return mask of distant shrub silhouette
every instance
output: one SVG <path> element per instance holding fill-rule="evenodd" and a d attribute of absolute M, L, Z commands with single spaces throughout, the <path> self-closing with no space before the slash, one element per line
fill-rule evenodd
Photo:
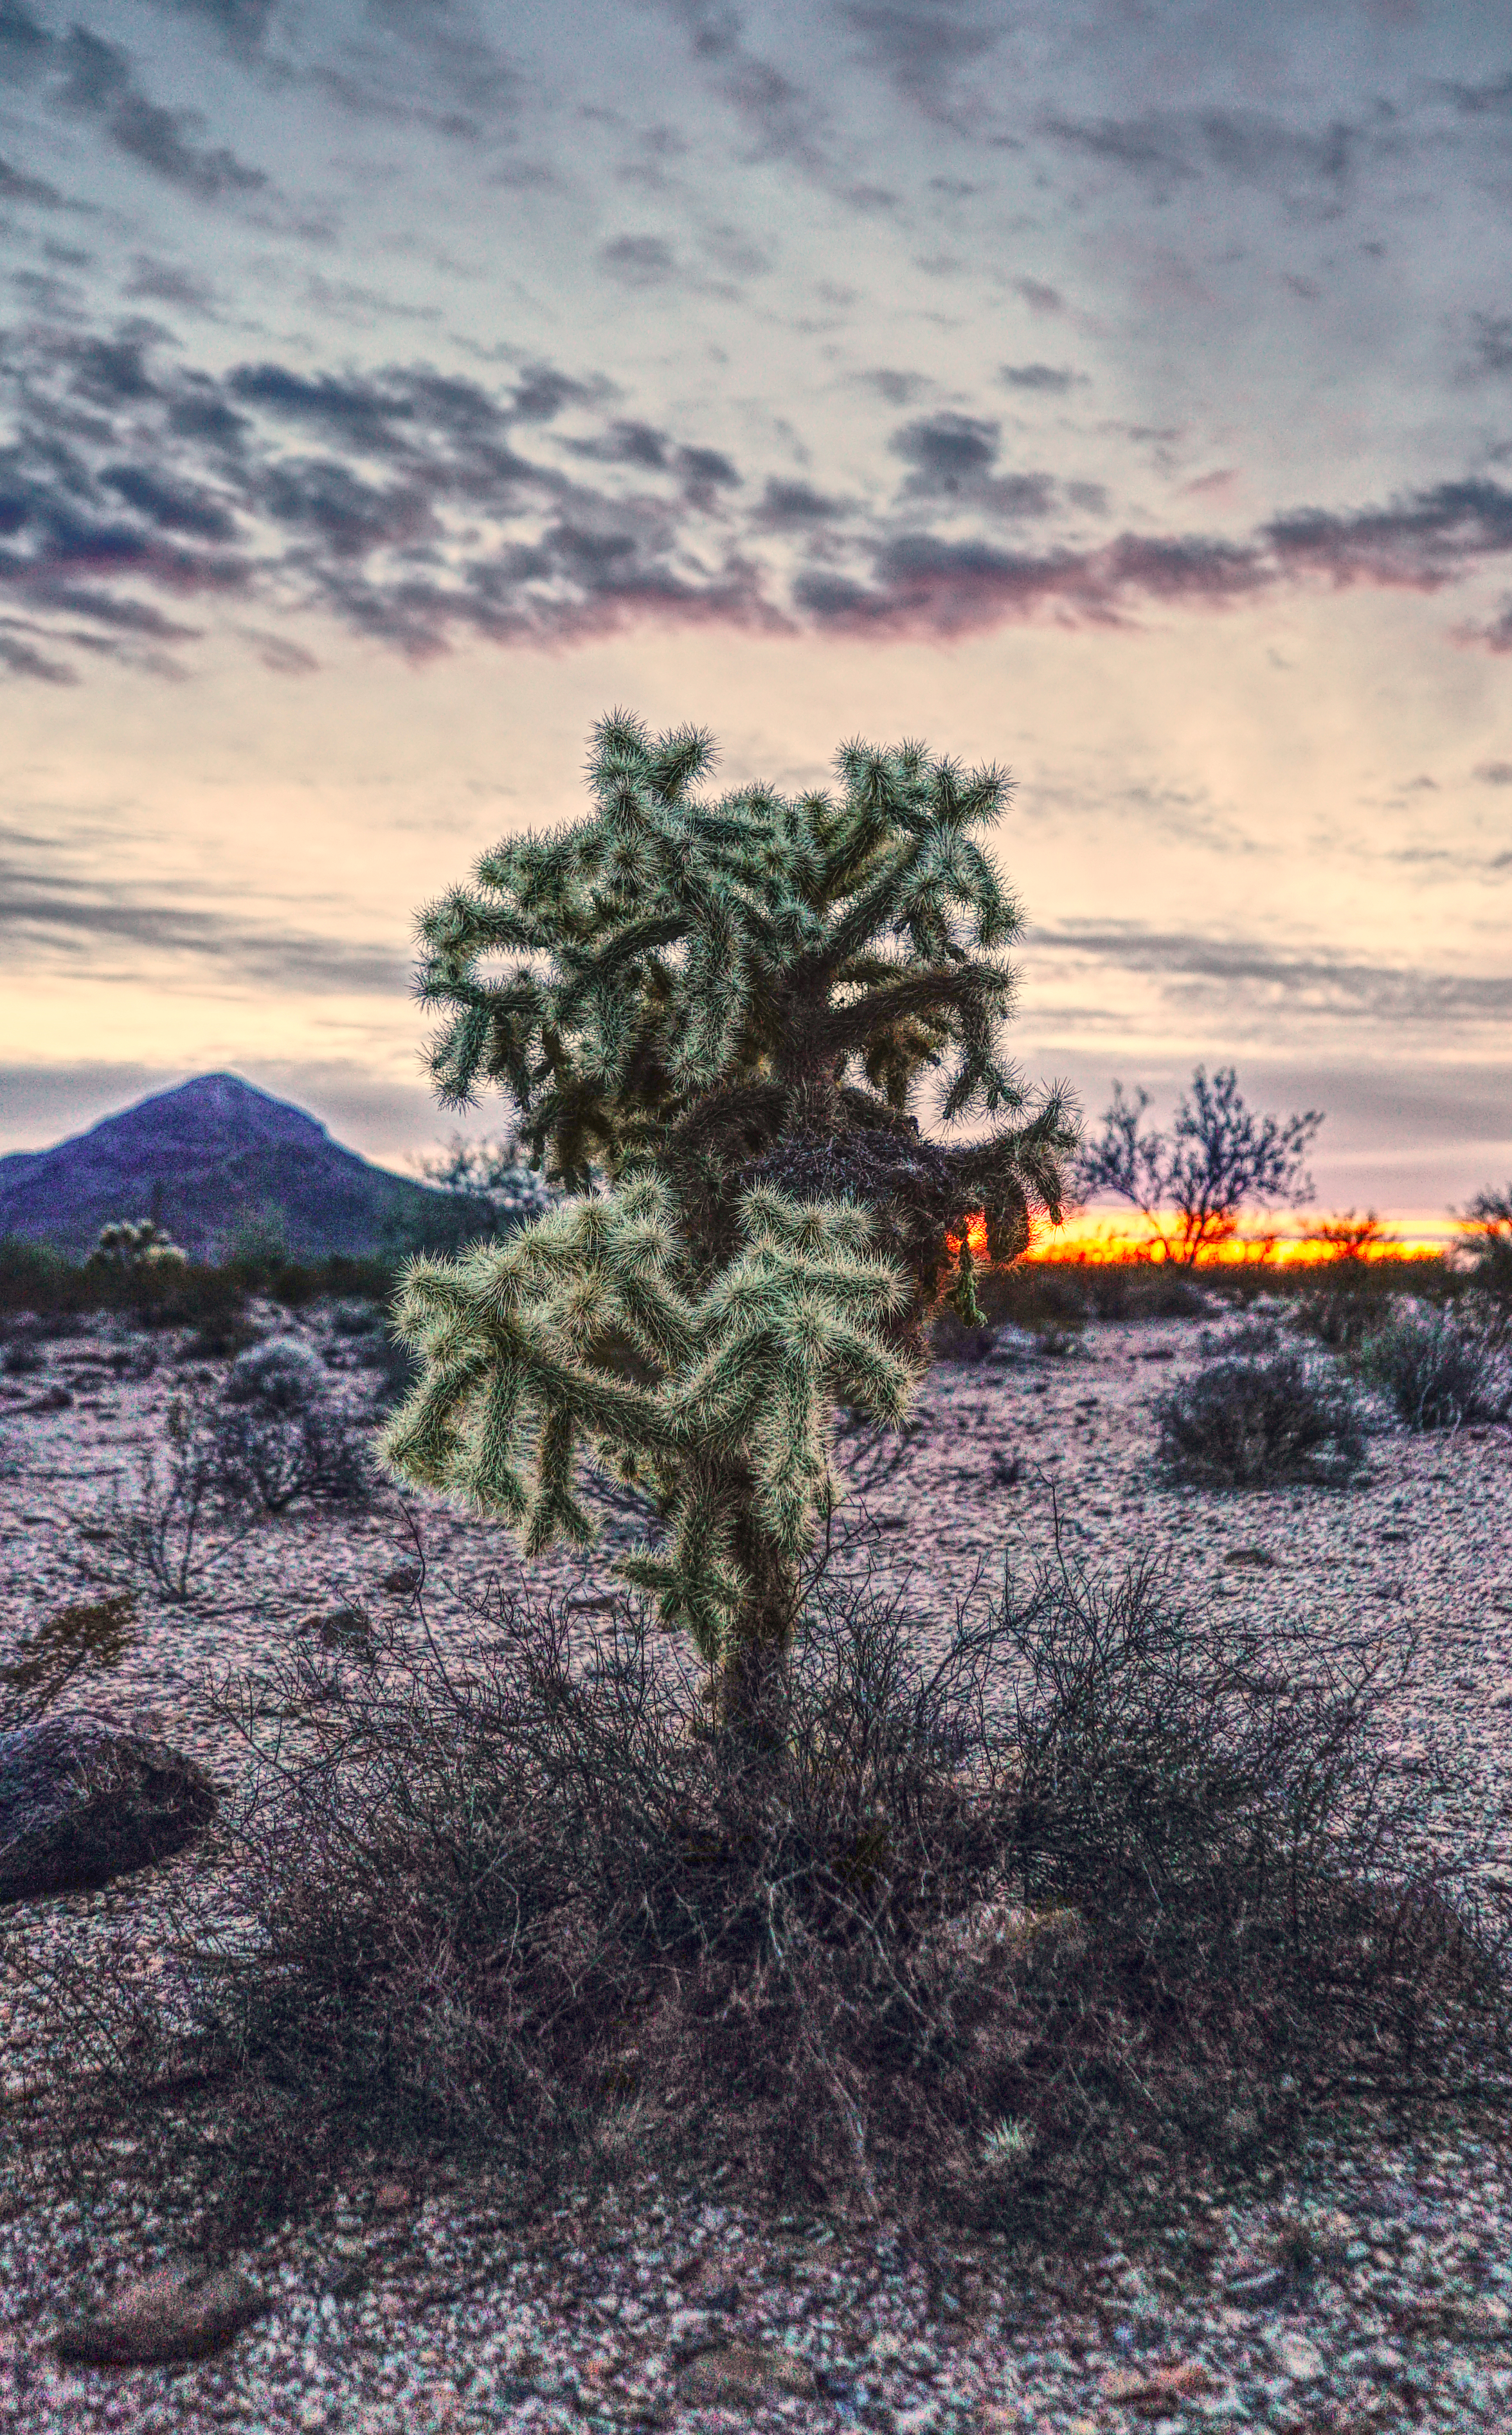
<path fill-rule="evenodd" d="M 1469 1231 L 1470 1280 L 1475 1292 L 1493 1305 L 1504 1324 L 1512 1321 L 1512 1183 L 1501 1191 L 1487 1189 L 1475 1196 L 1463 1215 Z"/>
<path fill-rule="evenodd" d="M 1234 1238 L 1243 1208 L 1301 1204 L 1311 1198 L 1312 1186 L 1303 1168 L 1307 1150 L 1324 1119 L 1316 1110 L 1283 1120 L 1254 1114 L 1239 1094 L 1235 1068 L 1219 1069 L 1210 1079 L 1200 1065 L 1177 1105 L 1170 1135 L 1138 1130 L 1150 1096 L 1140 1088 L 1130 1100 L 1117 1081 L 1100 1137 L 1084 1145 L 1076 1164 L 1076 1188 L 1081 1198 L 1111 1197 L 1126 1200 L 1147 1218 L 1168 1260 L 1192 1266 L 1205 1252 Z M 1179 1222 L 1170 1230 L 1170 1212 Z"/>
<path fill-rule="evenodd" d="M 1169 1391 L 1156 1407 L 1160 1458 L 1173 1473 L 1195 1485 L 1240 1490 L 1307 1481 L 1337 1483 L 1359 1468 L 1364 1458 L 1364 1424 L 1357 1401 L 1338 1378 L 1324 1376 L 1294 1348 L 1220 1357 Z"/>
<path fill-rule="evenodd" d="M 1469 1422 L 1497 1420 L 1512 1408 L 1512 1381 L 1505 1357 L 1486 1336 L 1445 1310 L 1430 1316 L 1401 1313 L 1366 1338 L 1359 1361 L 1364 1375 L 1389 1398 L 1399 1418 L 1414 1430 L 1452 1430 Z"/>

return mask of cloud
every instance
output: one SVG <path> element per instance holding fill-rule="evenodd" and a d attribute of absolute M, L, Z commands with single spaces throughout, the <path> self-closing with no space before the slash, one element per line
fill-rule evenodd
<path fill-rule="evenodd" d="M 1161 981 L 1168 1000 L 1184 1006 L 1202 1005 L 1211 1019 L 1240 1011 L 1248 1018 L 1279 1013 L 1289 1018 L 1448 1031 L 1505 1023 L 1512 1010 L 1512 975 L 1394 966 L 1356 959 L 1343 950 L 1288 954 L 1262 941 L 1207 936 L 1190 931 L 1161 931 L 1138 924 L 1085 923 L 1033 929 L 1025 938 L 1031 954 L 1114 967 Z"/>
<path fill-rule="evenodd" d="M 60 77 L 56 96 L 66 109 L 98 119 L 119 151 L 203 201 L 216 201 L 228 195 L 246 196 L 264 192 L 269 184 L 265 174 L 241 163 L 227 147 L 204 147 L 194 140 L 203 122 L 196 112 L 171 110 L 150 102 L 136 84 L 129 55 L 76 24 L 55 49 Z"/>
<path fill-rule="evenodd" d="M 665 285 L 674 277 L 677 266 L 670 248 L 663 239 L 650 235 L 624 234 L 600 248 L 599 260 L 610 276 L 628 287 L 640 288 Z"/>
<path fill-rule="evenodd" d="M 1060 315 L 1067 308 L 1063 293 L 1052 285 L 1033 277 L 1021 276 L 1012 282 L 1013 289 L 1036 316 L 1049 318 Z"/>
<path fill-rule="evenodd" d="M 215 292 L 209 284 L 184 268 L 140 254 L 134 258 L 132 273 L 123 292 L 130 299 L 172 304 L 202 315 L 215 310 Z"/>
<path fill-rule="evenodd" d="M 861 39 L 864 55 L 926 118 L 961 126 L 964 112 L 952 100 L 951 88 L 962 71 L 985 60 L 1008 31 L 1005 23 L 982 24 L 977 9 L 950 0 L 848 0 L 842 12 L 844 20 Z"/>
<path fill-rule="evenodd" d="M 262 45 L 279 7 L 279 0 L 156 0 L 159 7 L 208 26 L 233 52 L 244 56 L 255 53 Z"/>
<path fill-rule="evenodd" d="M 1474 363 L 1471 369 L 1481 373 L 1503 374 L 1512 371 L 1512 315 L 1474 313 L 1470 316 L 1473 337 Z"/>
<path fill-rule="evenodd" d="M 1078 376 L 1068 368 L 1051 366 L 1041 361 L 1014 366 L 1005 365 L 1000 368 L 999 376 L 1006 386 L 1024 391 L 1046 395 L 1063 395 L 1069 392 Z"/>
<path fill-rule="evenodd" d="M 1366 581 L 1382 586 L 1434 590 L 1449 582 L 1468 565 L 1512 550 L 1512 492 L 1483 476 L 1443 482 L 1383 508 L 1344 513 L 1304 509 L 1273 519 L 1263 529 L 1263 538 L 1281 564 L 1293 572 L 1318 572 L 1339 585 Z"/>
<path fill-rule="evenodd" d="M 1483 783 L 1498 786 L 1512 786 L 1512 761 L 1495 760 L 1478 765 L 1472 774 Z"/>
<path fill-rule="evenodd" d="M 843 501 L 818 492 L 805 482 L 769 477 L 761 499 L 755 512 L 755 522 L 765 529 L 777 530 L 820 527 L 842 520 L 853 511 Z"/>
<path fill-rule="evenodd" d="M 1133 178 L 1157 204 L 1171 200 L 1177 192 L 1208 176 L 1282 194 L 1324 192 L 1335 205 L 1363 142 L 1363 130 L 1338 119 L 1316 130 L 1299 129 L 1260 112 L 1211 109 L 1204 111 L 1148 111 L 1136 117 L 1079 119 L 1050 112 L 1041 119 L 1041 131 L 1064 149 Z"/>
<path fill-rule="evenodd" d="M 887 444 L 904 474 L 892 500 L 845 495 L 806 477 L 747 471 L 694 433 L 630 413 L 612 385 L 535 361 L 496 386 L 418 363 L 314 371 L 267 356 L 214 373 L 187 363 L 158 323 L 135 319 L 100 332 L 32 327 L 0 342 L 0 380 L 13 409 L 15 440 L 0 452 L 0 600 L 8 671 L 57 682 L 93 656 L 174 670 L 167 652 L 195 639 L 182 610 L 191 597 L 236 605 L 238 630 L 267 631 L 269 616 L 312 613 L 421 660 L 469 632 L 501 642 L 565 642 L 647 617 L 725 622 L 743 628 L 947 637 L 1028 619 L 1103 627 L 1136 624 L 1152 610 L 1213 611 L 1296 584 L 1445 587 L 1512 552 L 1512 491 L 1483 475 L 1441 482 L 1378 506 L 1292 509 L 1248 533 L 1143 529 L 1088 542 L 1086 520 L 1107 512 L 1103 488 L 1002 467 L 1000 423 L 953 407 L 916 416 L 894 429 Z M 1491 650 L 1512 649 L 1512 607 L 1458 637 Z M 1033 524 L 1033 548 L 1003 536 Z"/>
<path fill-rule="evenodd" d="M 96 956 L 113 944 L 161 956 L 207 962 L 244 982 L 328 993 L 394 992 L 408 986 L 410 959 L 395 946 L 322 937 L 275 923 L 248 922 L 193 903 L 188 890 L 158 899 L 136 888 L 74 875 L 67 849 L 11 828 L 0 828 L 0 938 L 34 950 L 41 946 L 70 963 Z"/>
<path fill-rule="evenodd" d="M 911 489 L 951 492 L 975 481 L 991 468 L 999 452 L 1000 426 L 993 421 L 947 411 L 912 423 L 895 433 L 890 444 L 895 452 L 916 467 Z"/>
<path fill-rule="evenodd" d="M 26 204 L 51 211 L 78 210 L 81 206 L 70 202 L 48 181 L 17 170 L 0 160 L 0 202 Z"/>
<path fill-rule="evenodd" d="M 789 160 L 815 174 L 826 175 L 830 164 L 826 113 L 812 96 L 775 63 L 748 47 L 738 10 L 725 0 L 659 0 L 667 15 L 685 32 L 694 65 L 744 127 L 756 158 Z"/>

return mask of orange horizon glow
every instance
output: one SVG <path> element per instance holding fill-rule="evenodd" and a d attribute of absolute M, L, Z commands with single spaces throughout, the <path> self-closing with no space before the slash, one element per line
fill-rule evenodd
<path fill-rule="evenodd" d="M 1434 1225 L 1423 1219 L 1406 1221 L 1400 1229 L 1389 1226 L 1356 1253 L 1345 1254 L 1319 1229 L 1319 1221 L 1302 1217 L 1282 1217 L 1203 1248 L 1192 1265 L 1199 1267 L 1260 1266 L 1338 1266 L 1348 1258 L 1370 1266 L 1437 1257 L 1474 1239 L 1476 1229 L 1451 1221 Z M 1055 1228 L 1041 1221 L 1020 1259 L 1027 1264 L 1072 1261 L 1091 1265 L 1139 1263 L 1163 1264 L 1167 1256 L 1156 1226 L 1141 1218 L 1083 1211 Z M 979 1211 L 968 1219 L 966 1240 L 975 1262 L 989 1267 L 985 1214 Z M 946 1237 L 951 1257 L 960 1256 L 961 1237 Z M 1178 1223 L 1172 1212 L 1168 1229 L 1173 1236 Z"/>

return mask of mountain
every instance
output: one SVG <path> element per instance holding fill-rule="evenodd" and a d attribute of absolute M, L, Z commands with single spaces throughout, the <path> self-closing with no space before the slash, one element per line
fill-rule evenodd
<path fill-rule="evenodd" d="M 314 1117 L 229 1074 L 212 1074 L 149 1097 L 47 1150 L 0 1156 L 0 1237 L 20 1235 L 77 1254 L 92 1250 L 103 1223 L 154 1216 L 177 1243 L 196 1258 L 222 1258 L 250 1233 L 276 1238 L 293 1257 L 371 1253 L 426 1227 L 447 1196 L 374 1166 L 336 1142 Z"/>

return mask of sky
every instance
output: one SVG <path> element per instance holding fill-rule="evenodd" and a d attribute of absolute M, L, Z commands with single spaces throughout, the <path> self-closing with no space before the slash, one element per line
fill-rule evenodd
<path fill-rule="evenodd" d="M 1195 1064 L 1233 1064 L 1256 1104 L 1328 1114 L 1312 1165 L 1321 1203 L 1430 1218 L 1512 1172 L 1512 26 L 1505 6 L 1402 0 L 0 0 L 0 682 L 8 750 L 0 819 L 0 1149 L 40 1147 L 156 1087 L 222 1067 L 306 1104 L 352 1146 L 395 1166 L 451 1130 L 423 1082 L 412 917 L 501 837 L 578 814 L 586 731 L 612 705 L 714 730 L 724 781 L 809 786 L 853 734 L 1006 764 L 1017 789 L 993 843 L 1028 912 L 1014 1050 L 1029 1076 L 1069 1079 L 1095 1117 L 1116 1077 L 1165 1106 Z"/>

